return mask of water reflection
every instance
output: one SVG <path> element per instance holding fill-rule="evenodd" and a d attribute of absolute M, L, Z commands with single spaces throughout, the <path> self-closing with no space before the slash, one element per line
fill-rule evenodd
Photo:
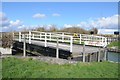
<path fill-rule="evenodd" d="M 120 62 L 120 53 L 110 52 L 108 52 L 108 61 L 119 62 Z"/>

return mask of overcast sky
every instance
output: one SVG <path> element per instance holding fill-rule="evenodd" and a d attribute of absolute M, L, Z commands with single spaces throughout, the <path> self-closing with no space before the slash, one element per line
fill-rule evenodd
<path fill-rule="evenodd" d="M 70 26 L 75 25 L 77 26 L 85 29 L 88 30 L 94 27 L 98 28 L 99 29 L 118 29 L 118 3 L 116 2 L 57 2 L 59 3 L 55 2 L 9 2 L 7 3 L 3 2 L 2 5 L 2 10 L 0 13 L 0 18 L 2 18 L 0 21 L 1 23 L 2 21 L 2 31 L 9 31 L 16 30 L 20 30 L 24 28 L 34 28 L 40 26 L 46 25 L 48 29 L 52 24 L 55 24 L 58 28 L 67 27 L 72 27 Z"/>

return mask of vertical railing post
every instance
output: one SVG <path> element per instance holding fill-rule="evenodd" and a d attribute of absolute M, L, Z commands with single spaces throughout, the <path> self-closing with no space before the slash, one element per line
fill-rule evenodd
<path fill-rule="evenodd" d="M 103 41 L 104 43 L 104 38 L 102 36 L 102 45 L 104 44 Z"/>
<path fill-rule="evenodd" d="M 71 36 L 70 39 L 70 51 L 72 54 L 73 42 L 73 36 Z"/>
<path fill-rule="evenodd" d="M 32 36 L 32 39 L 34 39 L 34 33 Z"/>
<path fill-rule="evenodd" d="M 108 43 L 108 37 L 106 37 L 107 41 L 107 45 Z"/>
<path fill-rule="evenodd" d="M 19 42 L 21 42 L 21 32 L 19 32 Z"/>
<path fill-rule="evenodd" d="M 13 35 L 13 41 L 15 37 L 14 35 L 14 31 L 12 35 Z"/>
<path fill-rule="evenodd" d="M 107 45 L 107 37 L 105 37 L 105 46 L 104 47 L 108 46 Z"/>
<path fill-rule="evenodd" d="M 85 62 L 85 44 L 83 44 L 83 62 Z"/>
<path fill-rule="evenodd" d="M 31 31 L 29 31 L 29 44 L 31 44 Z"/>
<path fill-rule="evenodd" d="M 80 38 L 80 45 L 81 43 L 81 34 L 79 34 Z"/>
<path fill-rule="evenodd" d="M 62 33 L 62 42 L 64 42 L 64 33 Z"/>
<path fill-rule="evenodd" d="M 40 41 L 41 39 L 41 32 L 40 34 Z"/>
<path fill-rule="evenodd" d="M 25 58 L 26 54 L 26 42 L 25 33 L 24 35 L 24 40 L 23 44 L 24 42 L 23 47 L 23 55 Z"/>
<path fill-rule="evenodd" d="M 47 33 L 45 33 L 45 47 L 47 47 Z"/>
<path fill-rule="evenodd" d="M 59 43 L 58 38 L 57 36 L 57 40 L 56 51 L 56 58 L 59 58 Z"/>
<path fill-rule="evenodd" d="M 106 62 L 107 58 L 106 60 L 107 56 L 107 48 L 104 48 L 104 59 Z"/>
<path fill-rule="evenodd" d="M 92 56 L 90 52 L 89 57 L 89 62 L 91 62 L 91 58 Z"/>
<path fill-rule="evenodd" d="M 99 47 L 98 58 L 98 62 L 100 62 L 100 58 L 101 50 Z"/>
<path fill-rule="evenodd" d="M 50 39 L 49 39 L 51 42 L 51 33 L 49 33 L 50 37 L 49 35 Z"/>

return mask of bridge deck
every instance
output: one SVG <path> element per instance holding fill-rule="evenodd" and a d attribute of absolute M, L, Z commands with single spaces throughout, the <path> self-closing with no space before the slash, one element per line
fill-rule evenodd
<path fill-rule="evenodd" d="M 83 46 L 81 45 L 77 45 L 73 44 L 73 51 L 72 52 L 73 56 L 81 56 L 81 54 L 83 51 Z M 95 53 L 99 51 L 99 48 L 97 47 L 85 46 L 85 54 L 94 53 Z M 70 51 L 70 47 L 69 44 L 61 43 L 59 43 L 59 48 L 61 49 Z M 40 46 L 44 46 L 44 41 L 31 40 L 31 44 L 37 45 Z M 56 43 L 52 42 L 47 42 L 47 47 L 56 48 Z M 29 40 L 26 40 L 26 43 L 29 43 Z M 18 39 L 15 39 L 15 41 L 20 41 Z M 22 42 L 23 42 L 23 38 L 21 41 Z M 102 50 L 102 49 L 101 48 L 101 50 Z"/>

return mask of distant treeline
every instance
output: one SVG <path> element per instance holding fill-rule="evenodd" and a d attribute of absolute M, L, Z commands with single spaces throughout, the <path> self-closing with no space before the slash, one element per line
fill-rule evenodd
<path fill-rule="evenodd" d="M 55 25 L 51 26 L 48 30 L 46 26 L 42 27 L 39 27 L 35 29 L 31 29 L 35 31 L 48 32 L 64 32 L 75 33 L 86 34 L 90 34 L 92 30 L 94 34 L 97 34 L 98 31 L 97 28 L 94 28 L 90 30 L 86 30 L 82 28 L 73 26 L 74 27 L 65 28 L 59 29 L 58 29 Z M 11 47 L 11 46 L 13 42 L 13 37 L 12 32 L 4 32 L 6 33 L 2 33 L 2 38 L 1 39 L 2 43 L 2 47 L 6 48 L 7 47 Z M 24 29 L 23 31 L 29 31 L 25 29 Z"/>
<path fill-rule="evenodd" d="M 94 33 L 92 34 L 97 34 L 98 33 L 98 29 L 97 28 L 93 28 L 90 30 L 86 30 L 82 28 L 73 26 L 74 27 L 64 28 L 58 29 L 57 27 L 53 25 L 54 26 L 51 26 L 48 30 L 45 26 L 43 27 L 39 27 L 35 29 L 32 30 L 34 30 L 44 32 L 65 32 L 74 33 L 87 34 L 91 34 L 92 31 Z"/>
<path fill-rule="evenodd" d="M 35 29 L 31 29 L 31 30 L 45 32 L 66 32 L 73 33 L 86 34 L 91 34 L 92 31 L 92 35 L 93 34 L 101 36 L 109 37 L 113 37 L 116 35 L 108 35 L 96 34 L 98 33 L 98 29 L 97 28 L 93 28 L 90 30 L 86 30 L 82 28 L 73 26 L 74 27 L 64 28 L 59 29 L 58 29 L 55 25 L 51 26 L 48 30 L 46 26 L 42 27 L 39 27 Z M 0 34 L 0 40 L 2 43 L 2 45 L 1 46 L 5 48 L 7 47 L 11 47 L 11 46 L 13 42 L 13 36 L 12 32 L 3 32 L 1 33 Z M 24 29 L 21 31 L 28 31 L 28 29 Z M 16 32 L 15 30 L 14 32 Z"/>

